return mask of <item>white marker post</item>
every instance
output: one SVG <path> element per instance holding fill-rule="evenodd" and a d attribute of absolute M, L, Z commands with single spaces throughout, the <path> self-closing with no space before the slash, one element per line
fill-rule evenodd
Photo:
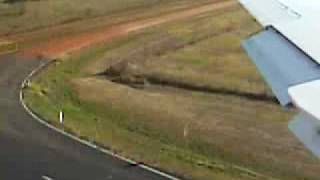
<path fill-rule="evenodd" d="M 64 122 L 64 115 L 63 111 L 60 111 L 59 116 L 60 123 L 63 124 Z"/>
<path fill-rule="evenodd" d="M 46 176 L 42 176 L 42 179 L 47 180 L 53 180 L 53 178 Z"/>

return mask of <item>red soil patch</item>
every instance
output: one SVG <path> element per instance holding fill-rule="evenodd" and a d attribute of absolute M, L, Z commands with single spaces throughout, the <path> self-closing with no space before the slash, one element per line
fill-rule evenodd
<path fill-rule="evenodd" d="M 43 43 L 35 47 L 29 48 L 22 50 L 22 54 L 28 56 L 39 56 L 39 55 L 51 58 L 67 53 L 73 52 L 92 45 L 103 42 L 107 42 L 113 38 L 123 36 L 131 32 L 167 22 L 181 19 L 194 16 L 203 13 L 211 11 L 223 9 L 233 7 L 237 4 L 235 1 L 227 1 L 225 2 L 216 2 L 211 4 L 198 7 L 191 9 L 169 14 L 160 16 L 155 18 L 151 18 L 129 22 L 109 27 L 104 28 L 94 31 L 76 34 L 72 36 L 64 37 L 52 40 Z"/>

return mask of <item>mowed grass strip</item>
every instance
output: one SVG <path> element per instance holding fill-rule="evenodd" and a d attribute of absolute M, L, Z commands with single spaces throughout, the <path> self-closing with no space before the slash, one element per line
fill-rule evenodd
<path fill-rule="evenodd" d="M 260 29 L 245 12 L 239 9 L 204 14 L 187 20 L 163 25 L 135 33 L 107 44 L 91 48 L 57 63 L 35 79 L 30 88 L 26 90 L 26 101 L 34 111 L 58 126 L 57 112 L 63 110 L 66 116 L 64 128 L 77 134 L 77 135 L 111 148 L 121 154 L 190 179 L 219 179 L 223 180 L 236 179 L 318 179 L 317 172 L 320 168 L 319 164 L 287 130 L 288 120 L 294 111 L 284 112 L 277 103 L 246 99 L 240 96 L 189 91 L 170 87 L 156 87 L 136 89 L 123 84 L 112 83 L 100 75 L 114 63 L 128 61 L 131 66 L 125 73 L 149 76 L 186 81 L 191 84 L 207 84 L 215 88 L 221 87 L 239 92 L 260 93 L 268 94 L 268 90 L 263 90 L 266 86 L 240 47 L 240 37 Z M 177 46 L 167 49 L 168 42 Z M 253 79 L 254 85 L 248 83 L 248 79 Z"/>

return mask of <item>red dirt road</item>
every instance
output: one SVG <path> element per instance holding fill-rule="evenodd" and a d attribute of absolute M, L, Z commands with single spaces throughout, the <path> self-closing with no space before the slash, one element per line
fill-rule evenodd
<path fill-rule="evenodd" d="M 193 16 L 211 11 L 223 9 L 233 7 L 237 5 L 236 1 L 228 1 L 224 2 L 216 2 L 211 4 L 198 7 L 191 9 L 169 14 L 159 16 L 159 17 L 129 22 L 109 27 L 95 31 L 88 32 L 76 34 L 72 36 L 64 37 L 57 39 L 51 40 L 48 42 L 42 43 L 41 45 L 27 49 L 22 50 L 23 55 L 30 56 L 36 56 L 41 55 L 49 58 L 53 58 L 63 54 L 73 52 L 92 45 L 107 41 L 113 38 L 123 36 L 131 32 L 139 30 L 145 28 L 161 24 L 166 22 L 173 21 Z"/>

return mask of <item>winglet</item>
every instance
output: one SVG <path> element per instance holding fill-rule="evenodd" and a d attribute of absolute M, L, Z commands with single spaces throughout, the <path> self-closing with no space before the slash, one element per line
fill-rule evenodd
<path fill-rule="evenodd" d="M 250 58 L 260 71 L 263 76 L 267 82 L 282 105 L 286 106 L 292 103 L 291 97 L 289 96 L 288 89 L 293 86 L 304 83 L 312 81 L 316 79 L 320 79 L 320 70 L 319 65 L 289 41 L 281 34 L 277 30 L 272 27 L 269 27 L 257 34 L 252 36 L 247 40 L 243 42 L 243 46 Z"/>

